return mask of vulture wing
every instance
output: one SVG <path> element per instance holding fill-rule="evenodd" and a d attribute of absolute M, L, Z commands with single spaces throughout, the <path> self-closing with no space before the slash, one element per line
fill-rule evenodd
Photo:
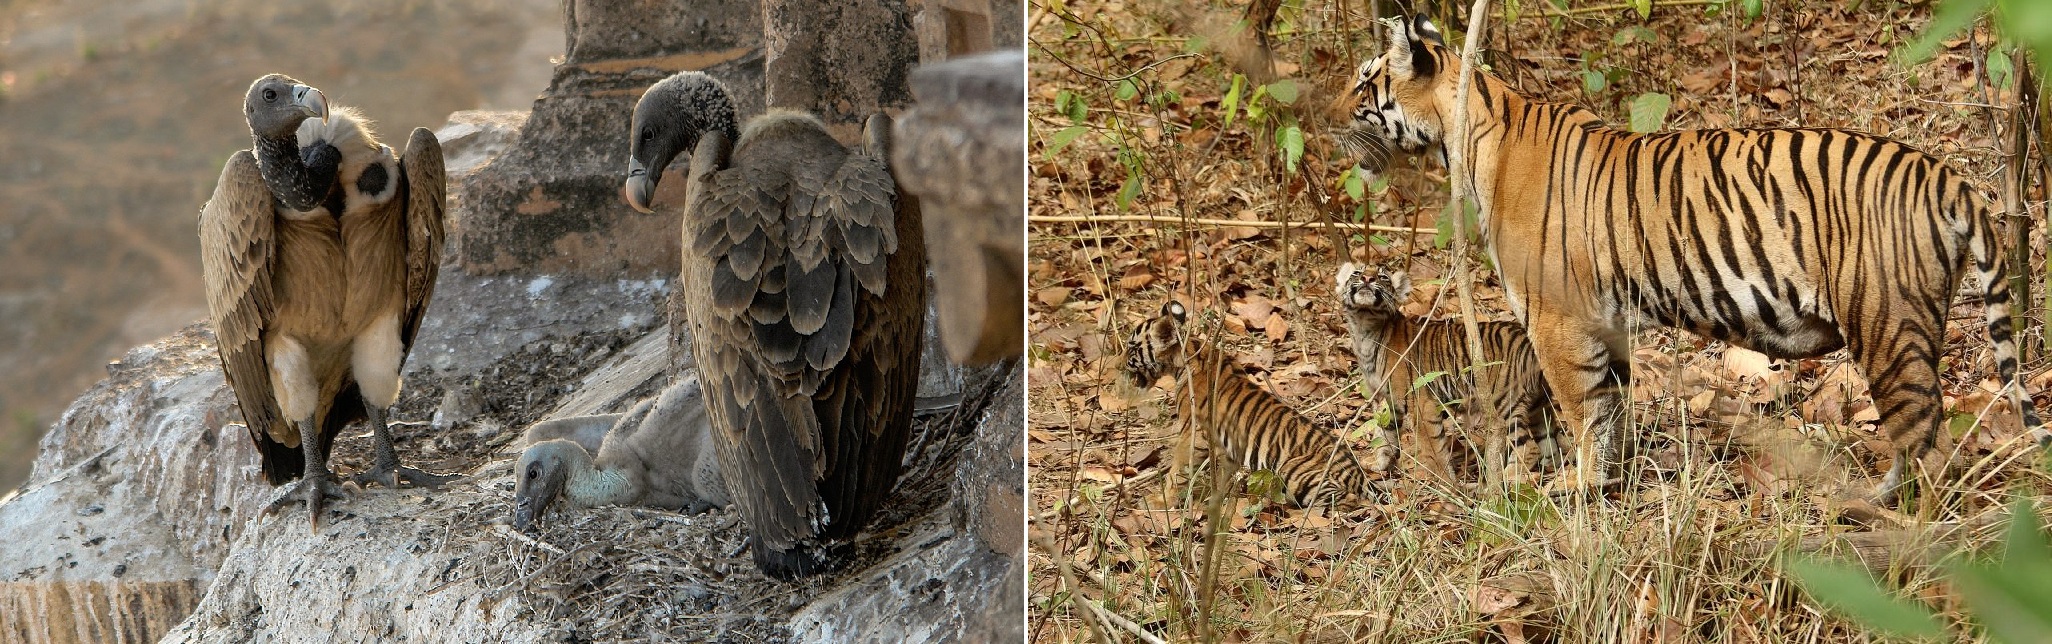
<path fill-rule="evenodd" d="M 407 236 L 406 259 L 405 304 L 401 338 L 406 348 L 410 350 L 435 288 L 444 241 L 445 175 L 442 151 L 435 136 L 426 128 L 416 128 L 412 133 L 404 155 L 400 160 L 403 192 L 406 205 L 405 220 Z"/>
<path fill-rule="evenodd" d="M 686 289 L 685 312 L 690 324 L 699 371 L 707 391 L 707 412 L 714 429 L 716 450 L 737 499 L 736 504 L 758 542 L 756 549 L 787 550 L 815 534 L 827 519 L 818 497 L 810 455 L 817 453 L 818 431 L 807 398 L 786 396 L 764 367 L 756 335 L 755 301 L 777 301 L 783 294 L 782 266 L 767 266 L 764 257 L 782 258 L 784 207 L 790 181 L 785 175 L 753 167 L 727 168 L 730 148 L 721 132 L 705 133 L 692 156 L 687 185 L 683 273 L 679 288 Z M 764 314 L 779 307 L 762 306 Z"/>
<path fill-rule="evenodd" d="M 823 266 L 835 266 L 833 295 L 826 313 L 799 307 L 813 302 L 791 297 L 794 324 L 822 318 L 825 324 L 810 337 L 800 372 L 801 383 L 812 396 L 825 444 L 824 469 L 819 486 L 833 521 L 826 537 L 851 538 L 886 499 L 900 475 L 917 387 L 925 308 L 925 268 L 922 225 L 915 198 L 899 194 L 888 164 L 891 122 L 879 114 L 866 123 L 864 146 L 850 151 L 820 191 L 809 217 L 821 230 Z M 793 260 L 801 266 L 812 259 L 794 249 Z M 794 239 L 793 249 L 806 248 Z"/>
<path fill-rule="evenodd" d="M 225 165 L 214 193 L 200 213 L 201 258 L 208 303 L 225 376 L 239 402 L 246 427 L 260 451 L 263 472 L 270 483 L 277 486 L 300 476 L 305 468 L 296 427 L 282 420 L 272 389 L 263 338 L 273 314 L 272 271 L 276 257 L 275 200 L 263 181 L 254 156 L 246 150 L 235 153 Z"/>

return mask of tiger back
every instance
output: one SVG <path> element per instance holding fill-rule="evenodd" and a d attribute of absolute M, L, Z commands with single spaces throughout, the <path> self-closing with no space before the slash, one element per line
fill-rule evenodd
<path fill-rule="evenodd" d="M 1398 309 L 1410 297 L 1411 283 L 1403 271 L 1381 271 L 1345 262 L 1338 270 L 1335 287 L 1353 347 L 1370 391 L 1388 396 L 1392 415 L 1370 468 L 1385 472 L 1399 456 L 1402 430 L 1421 451 L 1410 462 L 1452 484 L 1452 439 L 1445 422 L 1459 416 L 1465 428 L 1481 428 L 1483 463 L 1477 468 L 1487 483 L 1524 482 L 1540 461 L 1540 443 L 1547 427 L 1550 395 L 1523 328 L 1512 322 L 1478 322 L 1483 355 L 1479 368 L 1471 358 L 1464 327 L 1458 321 L 1411 318 Z M 1441 373 L 1418 387 L 1420 377 Z"/>
<path fill-rule="evenodd" d="M 1978 275 L 1997 375 L 2039 446 L 2052 443 L 2020 381 L 2001 252 L 1983 198 L 1941 159 L 1890 139 L 1848 130 L 1779 128 L 1696 130 L 1638 133 L 1608 126 L 1586 108 L 1527 99 L 1489 72 L 1476 72 L 1467 101 L 1471 123 L 1463 143 L 1470 151 L 1480 227 L 1514 313 L 1527 329 L 1565 428 L 1578 435 L 1576 487 L 1615 481 L 1620 441 L 1630 441 L 1631 340 L 1640 328 L 1675 327 L 1780 359 L 1816 357 L 1844 347 L 1868 381 L 1883 433 L 1898 451 L 1873 496 L 1884 501 L 1902 481 L 1907 460 L 1920 460 L 1933 475 L 1943 470 L 1944 453 L 1934 449 L 1943 408 L 1939 363 L 1952 294 L 1968 267 Z M 1444 153 L 1462 63 L 1429 20 L 1391 20 L 1387 51 L 1363 64 L 1339 104 L 1349 110 L 1354 131 L 1406 151 Z"/>
<path fill-rule="evenodd" d="M 1187 336 L 1187 311 L 1180 303 L 1171 301 L 1155 316 L 1142 323 L 1128 341 L 1127 372 L 1138 386 L 1145 387 L 1167 374 L 1183 373 L 1173 398 L 1177 413 L 1194 427 L 1217 437 L 1225 456 L 1250 471 L 1270 471 L 1277 476 L 1289 501 L 1301 507 L 1331 504 L 1354 506 L 1378 498 L 1364 469 L 1334 434 L 1321 428 L 1240 373 L 1216 351 Z"/>

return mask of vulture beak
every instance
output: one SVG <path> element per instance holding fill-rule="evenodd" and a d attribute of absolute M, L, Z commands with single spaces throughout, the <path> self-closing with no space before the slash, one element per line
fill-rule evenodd
<path fill-rule="evenodd" d="M 324 94 L 319 90 L 302 84 L 292 86 L 293 105 L 301 110 L 309 117 L 319 117 L 325 124 L 329 118 L 329 109 Z"/>
<path fill-rule="evenodd" d="M 623 187 L 623 197 L 630 206 L 641 213 L 654 213 L 650 204 L 657 184 L 657 179 L 637 160 L 630 161 L 628 177 Z"/>
<path fill-rule="evenodd" d="M 512 523 L 517 531 L 526 532 L 541 519 L 561 494 L 565 478 L 560 471 L 552 471 L 537 478 L 532 486 L 520 486 L 525 489 L 517 490 Z"/>

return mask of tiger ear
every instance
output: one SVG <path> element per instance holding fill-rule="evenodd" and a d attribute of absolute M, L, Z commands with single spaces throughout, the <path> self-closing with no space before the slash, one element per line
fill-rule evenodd
<path fill-rule="evenodd" d="M 1162 314 L 1170 317 L 1179 323 L 1187 321 L 1187 312 L 1184 306 L 1179 302 L 1170 299 L 1162 308 Z"/>
<path fill-rule="evenodd" d="M 1435 25 L 1421 13 L 1407 21 L 1400 17 L 1389 19 L 1388 49 L 1385 55 L 1389 71 L 1398 79 L 1402 80 L 1419 77 L 1430 77 L 1437 71 L 1437 65 L 1425 43 L 1427 39 L 1436 44 L 1443 44 L 1443 39 Z"/>
<path fill-rule="evenodd" d="M 1409 300 L 1412 287 L 1407 271 L 1399 268 L 1385 271 L 1390 281 L 1395 299 L 1399 304 Z"/>

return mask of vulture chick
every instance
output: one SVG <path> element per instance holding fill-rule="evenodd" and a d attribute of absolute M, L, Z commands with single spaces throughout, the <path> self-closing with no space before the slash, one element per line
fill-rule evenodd
<path fill-rule="evenodd" d="M 705 389 L 717 450 L 733 504 L 750 529 L 750 549 L 759 568 L 781 579 L 829 570 L 890 493 L 901 472 L 917 385 L 924 307 L 924 248 L 917 202 L 898 191 L 889 167 L 889 118 L 871 116 L 860 148 L 843 147 L 814 116 L 774 110 L 740 125 L 725 86 L 705 74 L 685 71 L 655 84 L 641 98 L 632 117 L 631 157 L 623 194 L 632 207 L 647 212 L 664 168 L 681 153 L 691 153 L 682 208 L 683 264 L 678 284 Z"/>
<path fill-rule="evenodd" d="M 303 497 L 318 528 L 324 497 L 343 498 L 326 461 L 335 436 L 349 422 L 367 418 L 376 438 L 375 467 L 357 479 L 434 486 L 449 479 L 400 466 L 384 418 L 399 395 L 401 366 L 418 330 L 435 283 L 443 235 L 444 171 L 439 143 L 427 129 L 414 130 L 403 157 L 378 141 L 365 118 L 349 108 L 328 106 L 323 92 L 276 73 L 255 80 L 246 94 L 244 107 L 254 146 L 231 156 L 199 218 L 203 275 L 224 373 L 238 400 L 248 432 L 258 447 L 264 476 L 273 486 L 302 479 L 266 509 L 272 511 Z"/>
<path fill-rule="evenodd" d="M 711 428 L 706 416 L 704 392 L 697 373 L 688 371 L 657 397 L 642 401 L 626 413 L 566 418 L 535 425 L 524 435 L 523 440 L 535 439 L 518 460 L 513 525 L 524 532 L 559 503 L 575 509 L 612 505 L 643 505 L 699 513 L 729 503 L 712 442 Z M 613 421 L 604 433 L 594 436 L 590 429 L 607 420 Z"/>

